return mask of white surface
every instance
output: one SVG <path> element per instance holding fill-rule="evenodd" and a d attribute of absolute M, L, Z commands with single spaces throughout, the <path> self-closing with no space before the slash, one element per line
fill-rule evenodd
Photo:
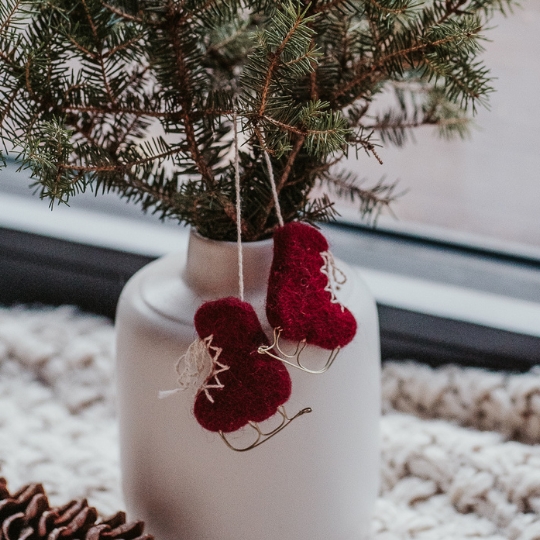
<path fill-rule="evenodd" d="M 46 201 L 0 193 L 0 226 L 56 238 L 151 256 L 158 256 L 183 249 L 187 244 L 188 230 L 182 227 L 174 228 L 125 217 L 119 217 L 109 214 L 82 209 L 56 205 L 51 212 Z"/>

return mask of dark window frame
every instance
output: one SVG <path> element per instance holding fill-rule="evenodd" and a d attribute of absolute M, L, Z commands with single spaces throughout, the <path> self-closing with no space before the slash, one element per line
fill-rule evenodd
<path fill-rule="evenodd" d="M 0 232 L 0 303 L 7 305 L 20 303 L 31 304 L 74 304 L 83 309 L 113 318 L 118 298 L 125 283 L 138 269 L 152 261 L 153 257 L 53 238 L 23 231 L 3 228 Z M 413 311 L 378 303 L 383 359 L 416 359 L 433 365 L 453 363 L 499 369 L 523 371 L 540 362 L 540 337 L 527 335 Z M 491 267 L 529 276 L 531 289 L 535 284 L 535 275 L 540 279 L 540 261 L 476 249 L 355 226 L 335 224 L 324 228 L 334 247 L 335 254 L 349 263 L 385 269 L 405 254 L 414 252 L 415 256 L 406 260 L 431 260 L 430 268 L 426 270 L 425 265 L 419 263 L 417 277 L 422 278 L 422 269 L 429 272 L 432 279 L 437 266 L 447 270 L 449 261 L 454 260 L 461 270 L 461 279 L 470 285 L 475 283 L 475 272 L 480 264 L 488 261 Z M 414 265 L 409 264 L 405 271 L 410 275 L 415 274 Z M 444 280 L 446 272 L 440 271 L 439 279 Z M 424 253 L 424 259 L 417 254 Z M 485 289 L 489 284 L 483 283 Z"/>

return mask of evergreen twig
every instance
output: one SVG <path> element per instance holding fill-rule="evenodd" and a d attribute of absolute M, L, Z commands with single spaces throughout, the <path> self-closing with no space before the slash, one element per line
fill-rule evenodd
<path fill-rule="evenodd" d="M 383 163 L 384 144 L 403 145 L 416 128 L 434 125 L 443 136 L 465 136 L 477 105 L 484 105 L 492 89 L 488 70 L 479 59 L 483 34 L 494 12 L 510 12 L 517 0 L 246 0 L 3 0 L 0 4 L 0 137 L 8 152 L 18 156 L 21 166 L 30 168 L 40 195 L 55 204 L 68 202 L 78 191 L 113 191 L 166 218 L 190 224 L 202 234 L 217 239 L 233 240 L 236 233 L 234 169 L 231 157 L 233 111 L 242 125 L 240 172 L 244 239 L 254 240 L 271 234 L 277 219 L 262 148 L 269 153 L 284 220 L 302 219 L 311 222 L 331 219 L 337 214 L 329 197 L 310 198 L 311 189 L 322 183 L 332 194 L 356 201 L 362 214 L 374 217 L 396 199 L 395 185 L 381 181 L 369 189 L 351 175 L 335 170 L 352 149 Z M 372 112 L 381 93 L 393 95 L 393 104 L 377 114 Z"/>

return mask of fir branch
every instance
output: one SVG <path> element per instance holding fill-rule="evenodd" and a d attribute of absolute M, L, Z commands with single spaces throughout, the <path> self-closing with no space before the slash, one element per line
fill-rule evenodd
<path fill-rule="evenodd" d="M 0 110 L 0 130 L 1 130 L 6 120 L 9 116 L 12 107 L 19 93 L 19 88 L 15 88 L 11 93 L 7 100 Z"/>
<path fill-rule="evenodd" d="M 0 50 L 0 59 L 6 64 L 11 66 L 15 66 L 16 65 L 10 57 L 10 56 L 3 51 Z"/>
<path fill-rule="evenodd" d="M 109 114 L 132 114 L 139 117 L 159 118 L 172 120 L 182 118 L 182 111 L 165 111 L 146 109 L 141 109 L 111 105 L 103 107 L 91 106 L 67 105 L 59 108 L 63 113 L 90 113 L 102 116 Z M 221 111 L 216 111 L 216 114 L 221 114 Z"/>
<path fill-rule="evenodd" d="M 325 0 L 105 0 L 53 0 L 5 0 L 0 6 L 0 139 L 11 144 L 32 169 L 42 194 L 56 204 L 83 190 L 114 191 L 145 209 L 193 225 L 201 234 L 224 240 L 236 239 L 234 169 L 231 159 L 231 112 L 236 111 L 243 122 L 244 143 L 240 155 L 243 238 L 251 241 L 270 233 L 278 223 L 262 150 L 269 152 L 284 219 L 326 220 L 336 215 L 329 198 L 310 199 L 311 189 L 321 181 L 337 196 L 355 199 L 361 212 L 374 215 L 391 204 L 395 192 L 383 182 L 370 189 L 333 169 L 351 150 L 364 151 L 382 163 L 380 144 L 402 144 L 420 126 L 435 126 L 443 136 L 464 135 L 477 105 L 485 105 L 492 86 L 486 66 L 478 60 L 482 30 L 496 10 L 505 12 L 517 3 L 513 0 Z M 374 114 L 378 94 L 393 87 L 396 103 Z M 167 140 L 148 137 L 149 128 L 159 124 Z"/>
<path fill-rule="evenodd" d="M 98 55 L 95 53 L 84 47 L 79 43 L 76 40 L 73 36 L 67 36 L 67 37 L 70 42 L 71 43 L 75 46 L 78 51 L 84 54 L 84 55 L 94 59 L 94 60 L 98 60 Z"/>
<path fill-rule="evenodd" d="M 134 22 L 142 25 L 145 21 L 141 18 L 137 17 L 111 5 L 106 2 L 102 1 L 102 5 L 108 10 L 128 22 Z"/>
<path fill-rule="evenodd" d="M 119 44 L 103 54 L 103 59 L 105 60 L 117 53 L 123 50 L 127 49 L 132 45 L 140 41 L 144 37 L 144 33 L 140 33 L 127 41 Z"/>
<path fill-rule="evenodd" d="M 440 24 L 444 22 L 452 16 L 455 15 L 461 15 L 467 13 L 466 11 L 461 9 L 467 2 L 469 0 L 445 0 L 444 5 L 444 11 L 442 16 L 437 20 L 436 24 Z"/>
<path fill-rule="evenodd" d="M 169 2 L 167 6 L 167 12 L 163 30 L 167 35 L 171 44 L 175 66 L 176 83 L 179 85 L 186 85 L 186 90 L 180 96 L 180 102 L 182 109 L 181 117 L 184 125 L 185 133 L 191 155 L 203 179 L 210 187 L 215 183 L 214 176 L 204 157 L 200 152 L 192 117 L 192 112 L 193 100 L 190 88 L 190 74 L 187 66 L 182 44 L 178 35 L 173 20 L 177 24 L 181 23 L 186 18 L 186 14 L 179 13 L 174 3 Z M 229 214 L 236 215 L 229 207 Z"/>
<path fill-rule="evenodd" d="M 353 144 L 357 147 L 362 147 L 368 155 L 373 155 L 380 165 L 383 165 L 383 161 L 379 155 L 376 150 L 376 146 L 371 140 L 372 135 L 376 128 L 369 126 L 362 126 L 362 131 L 367 128 L 370 132 L 367 137 L 361 135 L 359 136 L 352 136 L 347 139 L 349 144 Z M 398 121 L 396 125 L 401 125 Z"/>
<path fill-rule="evenodd" d="M 384 5 L 383 3 L 376 0 L 368 0 L 366 1 L 378 10 L 387 15 L 400 15 L 404 14 L 409 10 L 417 5 L 416 3 L 413 3 L 409 0 L 392 0 L 391 4 L 392 3 L 398 5 L 398 7 L 389 7 Z"/>
<path fill-rule="evenodd" d="M 329 12 L 337 8 L 346 7 L 350 7 L 351 3 L 350 0 L 326 0 L 328 1 L 314 2 L 313 12 L 318 14 L 319 13 L 324 13 Z"/>
<path fill-rule="evenodd" d="M 269 97 L 271 85 L 275 76 L 276 71 L 282 67 L 293 65 L 289 62 L 299 62 L 310 58 L 309 50 L 293 59 L 288 62 L 283 62 L 282 55 L 290 41 L 298 30 L 301 24 L 305 24 L 306 20 L 304 16 L 306 12 L 294 12 L 295 16 L 295 20 L 285 34 L 276 50 L 270 53 L 270 61 L 266 71 L 266 75 L 260 91 L 259 106 L 257 113 L 260 118 L 264 115 Z M 295 9 L 290 4 L 289 10 Z"/>
<path fill-rule="evenodd" d="M 93 166 L 71 164 L 58 166 L 62 169 L 85 173 L 94 172 L 102 173 L 107 172 L 114 172 L 123 173 L 132 168 L 150 163 L 169 157 L 177 155 L 180 151 L 177 147 L 172 149 L 137 160 L 126 162 L 119 162 L 109 165 L 99 165 Z"/>
<path fill-rule="evenodd" d="M 8 29 L 12 23 L 20 13 L 21 9 L 25 2 L 25 0 L 14 0 L 11 6 L 8 2 L 0 7 L 0 15 L 3 19 L 0 24 L 0 35 L 4 33 Z"/>
<path fill-rule="evenodd" d="M 348 93 L 356 86 L 358 86 L 380 70 L 391 61 L 397 58 L 407 58 L 413 53 L 424 51 L 429 48 L 435 47 L 451 43 L 457 43 L 463 40 L 463 35 L 452 35 L 439 39 L 433 42 L 425 42 L 417 43 L 407 48 L 398 50 L 380 57 L 377 61 L 373 63 L 365 70 L 360 69 L 362 66 L 362 62 L 353 67 L 353 71 L 359 71 L 357 75 L 336 89 L 332 97 L 334 101 Z M 354 101 L 360 97 L 356 95 L 348 100 L 349 103 Z"/>
<path fill-rule="evenodd" d="M 359 203 L 359 209 L 362 215 L 375 220 L 385 208 L 388 208 L 401 194 L 394 194 L 398 183 L 385 183 L 383 178 L 373 188 L 365 189 L 358 182 L 356 176 L 349 172 L 343 172 L 335 174 L 327 173 L 322 176 L 322 182 L 334 193 L 340 197 L 346 197 L 352 202 Z"/>
<path fill-rule="evenodd" d="M 306 138 L 304 134 L 301 134 L 296 140 L 292 149 L 287 159 L 285 166 L 282 171 L 281 175 L 277 183 L 277 188 L 278 194 L 286 184 L 292 171 L 295 161 L 299 153 L 302 148 Z"/>

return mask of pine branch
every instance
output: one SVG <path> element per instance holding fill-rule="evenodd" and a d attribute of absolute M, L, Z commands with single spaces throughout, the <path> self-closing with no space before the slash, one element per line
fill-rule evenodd
<path fill-rule="evenodd" d="M 349 172 L 341 172 L 343 173 L 333 174 L 327 173 L 322 176 L 322 182 L 333 192 L 338 196 L 344 198 L 348 198 L 352 202 L 357 202 L 362 215 L 372 219 L 376 220 L 384 208 L 388 208 L 401 194 L 397 195 L 394 193 L 397 186 L 396 183 L 387 184 L 381 179 L 376 185 L 369 189 L 364 189 L 359 185 L 356 177 Z"/>
<path fill-rule="evenodd" d="M 401 15 L 406 14 L 408 10 L 417 5 L 416 3 L 412 4 L 410 0 L 391 0 L 392 7 L 383 5 L 385 3 L 375 0 L 366 0 L 370 5 L 386 15 Z"/>
<path fill-rule="evenodd" d="M 191 74 L 186 61 L 186 57 L 182 42 L 177 32 L 177 27 L 185 24 L 187 17 L 187 12 L 181 13 L 178 9 L 172 2 L 168 2 L 166 14 L 163 24 L 162 30 L 170 41 L 172 52 L 172 60 L 174 61 L 173 76 L 176 85 L 185 85 L 186 90 L 179 95 L 179 103 L 182 109 L 181 116 L 184 126 L 186 139 L 188 143 L 190 152 L 193 160 L 196 164 L 197 168 L 203 179 L 210 187 L 215 184 L 214 176 L 204 157 L 200 152 L 192 116 L 193 112 L 193 103 Z"/>
<path fill-rule="evenodd" d="M 4 105 L 2 110 L 0 110 L 0 130 L 2 130 L 4 123 L 9 116 L 14 103 L 16 99 L 19 92 L 19 88 L 15 88 L 11 93 L 8 98 Z"/>
<path fill-rule="evenodd" d="M 346 11 L 356 11 L 358 8 L 349 0 L 330 0 L 324 1 L 314 2 L 313 13 L 325 13 L 330 12 L 334 10 Z"/>
<path fill-rule="evenodd" d="M 417 43 L 407 48 L 396 51 L 381 57 L 375 62 L 368 67 L 368 69 L 362 70 L 362 63 L 353 67 L 354 71 L 360 72 L 353 78 L 337 88 L 333 96 L 334 102 L 339 98 L 344 96 L 354 88 L 370 78 L 379 71 L 382 71 L 384 67 L 397 58 L 406 59 L 413 53 L 424 51 L 430 48 L 444 45 L 459 42 L 463 39 L 463 35 L 456 36 L 451 35 L 432 42 Z M 361 96 L 355 95 L 347 100 L 350 104 Z M 382 76 L 379 76 L 379 80 L 383 80 Z"/>
<path fill-rule="evenodd" d="M 483 105 L 492 89 L 488 70 L 480 60 L 482 31 L 495 11 L 510 12 L 515 0 L 311 0 L 159 0 L 53 0 L 4 0 L 0 5 L 0 139 L 20 154 L 21 163 L 30 167 L 43 196 L 53 204 L 67 202 L 71 196 L 86 190 L 115 192 L 148 210 L 194 226 L 202 235 L 225 240 L 236 239 L 234 169 L 232 158 L 232 112 L 237 114 L 242 124 L 243 145 L 240 154 L 242 229 L 244 239 L 253 240 L 269 235 L 278 223 L 263 152 L 268 151 L 275 176 L 281 210 L 285 219 L 326 220 L 336 215 L 329 198 L 309 199 L 312 188 L 323 181 L 335 195 L 354 199 L 363 213 L 376 215 L 396 198 L 392 186 L 381 182 L 370 190 L 344 173 L 334 174 L 335 167 L 353 149 L 360 160 L 365 152 L 382 163 L 384 144 L 402 144 L 421 126 L 435 126 L 443 136 L 464 136 L 476 106 Z M 378 94 L 393 91 L 394 103 L 375 115 Z M 151 137 L 148 132 L 157 127 L 163 136 Z"/>
<path fill-rule="evenodd" d="M 20 13 L 25 3 L 25 0 L 13 0 L 11 3 L 9 0 L 5 0 L 4 4 L 0 6 L 0 35 L 4 34 L 12 25 L 17 16 L 20 16 Z"/>
<path fill-rule="evenodd" d="M 139 24 L 143 24 L 145 22 L 143 18 L 137 17 L 122 10 L 106 2 L 102 2 L 103 7 L 128 22 L 134 22 Z"/>

